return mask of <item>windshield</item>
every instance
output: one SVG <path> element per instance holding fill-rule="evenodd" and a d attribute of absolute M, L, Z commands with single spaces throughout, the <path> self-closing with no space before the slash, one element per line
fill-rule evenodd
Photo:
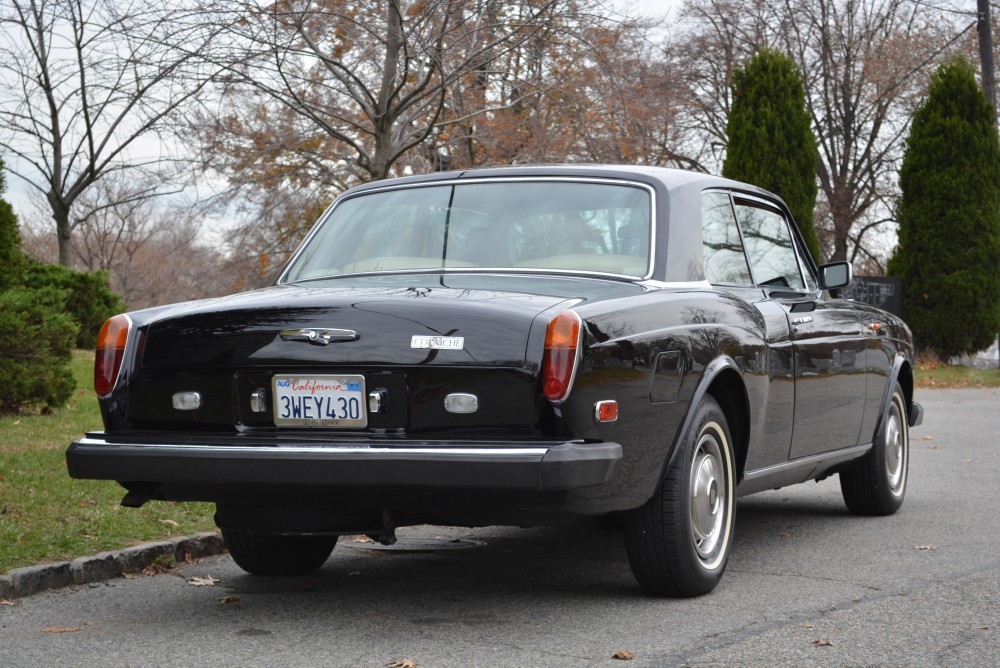
<path fill-rule="evenodd" d="M 347 274 L 418 270 L 536 269 L 645 277 L 650 269 L 651 207 L 649 191 L 641 187 L 589 182 L 511 181 L 410 187 L 362 194 L 339 203 L 291 264 L 284 280 L 290 282 Z"/>

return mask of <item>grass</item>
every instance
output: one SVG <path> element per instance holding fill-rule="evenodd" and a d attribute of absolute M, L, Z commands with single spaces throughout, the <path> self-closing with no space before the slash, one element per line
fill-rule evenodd
<path fill-rule="evenodd" d="M 915 380 L 917 387 L 926 388 L 995 388 L 1000 387 L 1000 369 L 976 369 L 960 366 L 952 366 L 939 362 L 932 362 L 917 360 L 915 372 Z"/>
<path fill-rule="evenodd" d="M 92 381 L 93 352 L 76 351 L 72 362 L 78 388 L 67 405 L 47 415 L 33 414 L 0 418 L 0 573 L 16 567 L 68 559 L 154 540 L 161 540 L 214 529 L 212 504 L 150 502 L 140 509 L 121 508 L 119 503 L 125 491 L 112 481 L 73 480 L 66 473 L 64 454 L 69 442 L 90 430 L 100 429 L 102 424 Z"/>

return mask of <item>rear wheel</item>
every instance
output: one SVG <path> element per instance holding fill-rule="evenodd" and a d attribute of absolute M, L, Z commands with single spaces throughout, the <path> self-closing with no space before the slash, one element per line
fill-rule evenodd
<path fill-rule="evenodd" d="M 909 442 L 905 397 L 900 385 L 895 383 L 889 407 L 872 448 L 866 456 L 851 468 L 839 474 L 843 498 L 850 511 L 857 515 L 880 516 L 894 514 L 901 506 L 904 499 L 908 474 Z"/>
<path fill-rule="evenodd" d="M 313 572 L 322 566 L 329 557 L 337 541 L 337 536 L 281 536 L 251 533 L 239 530 L 222 529 L 222 533 L 224 541 L 233 559 L 238 566 L 249 573 L 256 575 L 275 576 L 293 576 Z"/>
<path fill-rule="evenodd" d="M 707 394 L 697 407 L 692 429 L 683 440 L 672 465 L 652 498 L 628 517 L 625 527 L 626 548 L 632 570 L 642 589 L 653 594 L 686 597 L 698 596 L 710 592 L 720 581 L 727 563 L 733 534 L 735 510 L 735 484 L 731 438 L 725 415 L 714 398 Z"/>
<path fill-rule="evenodd" d="M 215 518 L 216 523 L 222 531 L 223 539 L 233 559 L 240 568 L 254 575 L 281 576 L 299 575 L 315 571 L 325 563 L 336 544 L 338 536 L 330 533 L 315 533 L 327 530 L 319 521 L 329 521 L 330 514 L 307 509 L 293 509 L 273 507 L 218 504 Z"/>

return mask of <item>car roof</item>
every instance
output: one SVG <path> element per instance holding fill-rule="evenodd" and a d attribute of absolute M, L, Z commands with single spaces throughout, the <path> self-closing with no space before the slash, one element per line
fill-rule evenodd
<path fill-rule="evenodd" d="M 773 194 L 751 185 L 696 171 L 645 165 L 581 164 L 546 164 L 485 167 L 465 170 L 457 170 L 394 178 L 368 183 L 350 188 L 344 195 L 387 187 L 455 180 L 527 177 L 543 177 L 610 178 L 632 180 L 671 189 L 695 185 L 701 189 L 711 187 L 735 188 L 773 197 Z"/>

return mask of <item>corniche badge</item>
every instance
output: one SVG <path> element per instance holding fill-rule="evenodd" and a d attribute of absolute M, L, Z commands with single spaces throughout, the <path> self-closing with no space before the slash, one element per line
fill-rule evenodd
<path fill-rule="evenodd" d="M 411 348 L 416 349 L 457 350 L 462 350 L 464 347 L 464 337 L 428 336 L 414 335 L 411 339 Z"/>

